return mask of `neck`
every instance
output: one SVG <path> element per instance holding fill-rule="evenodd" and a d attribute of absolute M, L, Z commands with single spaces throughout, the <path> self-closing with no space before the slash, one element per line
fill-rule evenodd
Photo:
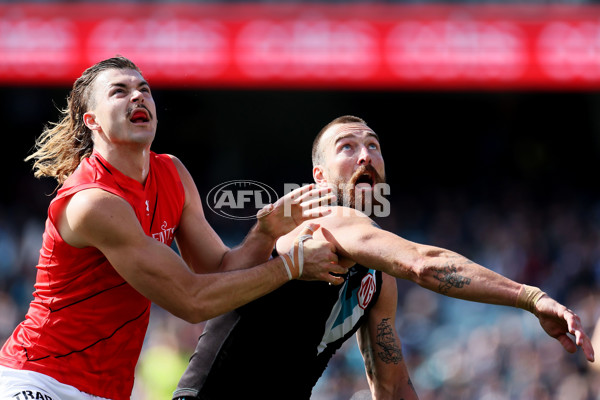
<path fill-rule="evenodd" d="M 120 172 L 144 185 L 149 172 L 150 158 L 150 145 L 142 149 L 134 149 L 119 147 L 108 149 L 101 146 L 95 147 L 94 150 L 96 151 L 113 166 L 119 170 Z"/>

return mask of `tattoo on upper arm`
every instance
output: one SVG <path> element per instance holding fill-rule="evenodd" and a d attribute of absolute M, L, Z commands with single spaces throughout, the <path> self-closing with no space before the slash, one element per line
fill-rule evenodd
<path fill-rule="evenodd" d="M 381 347 L 381 351 L 377 353 L 380 359 L 387 364 L 394 363 L 392 364 L 397 364 L 403 360 L 401 348 L 399 348 L 396 342 L 392 327 L 389 322 L 389 318 L 384 318 L 377 327 L 377 332 L 376 343 Z"/>
<path fill-rule="evenodd" d="M 440 281 L 438 289 L 441 294 L 447 294 L 452 287 L 461 288 L 465 286 L 470 284 L 471 279 L 457 274 L 457 268 L 451 265 L 447 265 L 441 268 L 437 268 L 434 273 L 434 278 Z"/>

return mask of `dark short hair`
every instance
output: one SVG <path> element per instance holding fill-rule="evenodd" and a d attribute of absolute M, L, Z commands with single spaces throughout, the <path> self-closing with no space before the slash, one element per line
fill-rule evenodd
<path fill-rule="evenodd" d="M 313 167 L 322 163 L 322 155 L 319 147 L 321 139 L 325 132 L 334 125 L 338 124 L 355 123 L 360 123 L 366 125 L 366 122 L 362 119 L 358 117 L 350 115 L 344 115 L 336 118 L 323 127 L 314 139 L 312 147 L 312 159 Z"/>

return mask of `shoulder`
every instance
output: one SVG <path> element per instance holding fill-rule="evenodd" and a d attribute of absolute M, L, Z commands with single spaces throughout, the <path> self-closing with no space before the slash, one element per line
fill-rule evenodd
<path fill-rule="evenodd" d="M 75 193 L 70 199 L 66 209 L 73 222 L 77 221 L 82 222 L 99 222 L 107 217 L 111 217 L 117 211 L 121 212 L 125 209 L 131 209 L 131 205 L 123 198 L 100 188 L 90 188 Z"/>
<path fill-rule="evenodd" d="M 99 206 L 110 204 L 115 201 L 127 203 L 123 198 L 100 187 L 95 187 L 84 189 L 75 193 L 71 198 L 70 203 L 82 208 L 82 209 L 95 208 Z"/>
<path fill-rule="evenodd" d="M 116 231 L 125 225 L 131 218 L 135 218 L 135 214 L 130 204 L 123 198 L 99 188 L 91 188 L 76 192 L 69 199 L 59 220 L 59 230 L 64 239 L 71 245 L 78 247 L 93 245 L 92 238 Z"/>
<path fill-rule="evenodd" d="M 191 175 L 188 170 L 183 163 L 179 158 L 173 155 L 169 154 L 161 154 L 160 157 L 164 160 L 169 160 L 175 168 L 180 178 L 185 185 L 186 181 L 191 179 Z"/>
<path fill-rule="evenodd" d="M 177 167 L 184 167 L 182 162 L 179 158 L 174 155 L 164 153 L 166 154 L 156 154 L 156 158 L 163 160 L 169 160 Z"/>

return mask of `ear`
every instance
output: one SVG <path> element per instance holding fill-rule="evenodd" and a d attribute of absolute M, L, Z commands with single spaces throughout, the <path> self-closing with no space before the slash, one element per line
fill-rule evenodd
<path fill-rule="evenodd" d="M 313 168 L 313 178 L 315 182 L 319 186 L 327 186 L 327 181 L 326 174 L 324 168 L 320 165 L 318 165 Z"/>
<path fill-rule="evenodd" d="M 94 113 L 90 111 L 87 111 L 83 116 L 83 121 L 86 126 L 91 130 L 93 131 L 98 130 L 100 130 L 100 126 L 96 119 L 96 117 Z"/>

